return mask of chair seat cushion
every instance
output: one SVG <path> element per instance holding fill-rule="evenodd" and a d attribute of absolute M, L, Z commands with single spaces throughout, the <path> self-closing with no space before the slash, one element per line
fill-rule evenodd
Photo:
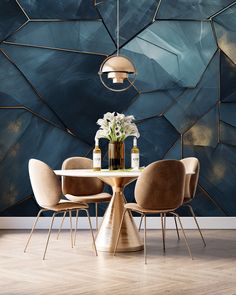
<path fill-rule="evenodd" d="M 165 213 L 170 212 L 175 210 L 177 208 L 164 209 L 156 210 L 150 209 L 146 209 L 141 207 L 136 203 L 128 203 L 124 205 L 125 208 L 134 211 L 141 213 L 148 213 L 146 214 L 151 213 L 149 214 L 154 213 Z"/>
<path fill-rule="evenodd" d="M 94 203 L 99 202 L 108 202 L 113 197 L 109 194 L 104 192 L 99 194 L 84 196 L 77 196 L 69 194 L 65 194 L 65 197 L 71 201 L 74 202 Z"/>
<path fill-rule="evenodd" d="M 66 200 L 59 200 L 61 201 L 57 204 L 53 206 L 43 208 L 58 212 L 59 211 L 78 209 L 87 209 L 88 207 L 88 205 L 84 203 L 73 202 Z"/>

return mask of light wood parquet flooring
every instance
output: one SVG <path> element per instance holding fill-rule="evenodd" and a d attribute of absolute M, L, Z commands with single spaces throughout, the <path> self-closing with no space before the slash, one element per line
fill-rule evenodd
<path fill-rule="evenodd" d="M 143 252 L 119 253 L 114 258 L 111 254 L 99 252 L 97 258 L 92 250 L 90 233 L 84 230 L 78 232 L 77 246 L 73 249 L 70 248 L 69 231 L 63 231 L 60 239 L 56 241 L 56 232 L 53 233 L 45 262 L 41 259 L 47 232 L 43 230 L 37 230 L 34 234 L 27 253 L 22 253 L 29 231 L 17 230 L 0 230 L 0 295 L 44 295 L 48 294 L 61 295 L 95 294 L 99 295 L 128 294 L 147 294 L 190 295 L 194 294 L 203 295 L 236 295 L 236 230 L 207 230 L 203 231 L 208 246 L 204 248 L 197 231 L 191 230 L 186 231 L 194 257 L 193 262 L 190 258 L 184 244 L 183 238 L 178 243 L 175 230 L 168 230 L 166 240 L 167 252 L 163 254 L 162 247 L 161 232 L 157 230 L 149 230 L 147 235 L 148 249 L 148 264 L 144 266 L 143 257 Z"/>

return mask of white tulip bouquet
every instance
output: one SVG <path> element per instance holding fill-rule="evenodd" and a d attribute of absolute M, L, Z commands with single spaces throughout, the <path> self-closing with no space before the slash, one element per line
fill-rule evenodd
<path fill-rule="evenodd" d="M 109 140 L 111 142 L 121 142 L 125 140 L 128 136 L 134 136 L 138 138 L 140 135 L 138 131 L 137 127 L 135 123 L 133 123 L 134 117 L 135 116 L 126 116 L 122 114 L 115 112 L 112 113 L 108 112 L 104 114 L 103 118 L 98 120 L 97 123 L 100 127 L 95 136 L 95 139 L 105 138 Z"/>

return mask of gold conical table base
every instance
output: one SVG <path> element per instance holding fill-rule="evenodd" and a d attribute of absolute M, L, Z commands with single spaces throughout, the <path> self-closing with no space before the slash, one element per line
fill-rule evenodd
<path fill-rule="evenodd" d="M 96 239 L 96 244 L 97 250 L 102 251 L 113 252 L 116 244 L 117 238 L 122 216 L 124 211 L 124 205 L 126 202 L 123 192 L 125 186 L 135 180 L 138 177 L 128 177 L 126 176 L 122 177 L 113 176 L 109 177 L 98 177 L 113 188 L 113 196 L 107 209 L 98 233 Z M 121 252 L 138 251 L 143 249 L 143 244 L 140 238 L 137 228 L 135 224 L 132 216 L 130 212 L 126 212 L 121 231 L 118 245 L 117 252 Z"/>

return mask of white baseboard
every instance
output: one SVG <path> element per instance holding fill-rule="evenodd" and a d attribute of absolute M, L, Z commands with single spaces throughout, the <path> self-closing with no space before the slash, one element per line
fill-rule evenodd
<path fill-rule="evenodd" d="M 236 229 L 236 217 L 197 217 L 201 229 Z M 35 217 L 0 217 L 0 229 L 31 229 Z M 161 229 L 160 217 L 147 217 L 147 229 Z M 196 226 L 192 217 L 181 217 L 182 224 L 185 229 L 196 229 Z M 48 229 L 51 217 L 42 217 L 39 221 L 37 227 L 39 229 Z M 88 222 L 87 217 L 79 217 L 79 229 L 88 229 Z M 174 219 L 173 217 L 167 217 L 167 229 L 175 229 Z M 55 217 L 54 228 L 58 228 L 63 217 Z M 63 228 L 69 229 L 69 219 L 68 216 L 65 220 Z M 136 224 L 138 225 L 140 220 L 139 216 L 134 218 Z M 91 217 L 92 223 L 95 227 L 95 217 Z M 103 217 L 99 217 L 99 225 L 101 222 Z M 76 219 L 73 216 L 73 225 Z"/>

